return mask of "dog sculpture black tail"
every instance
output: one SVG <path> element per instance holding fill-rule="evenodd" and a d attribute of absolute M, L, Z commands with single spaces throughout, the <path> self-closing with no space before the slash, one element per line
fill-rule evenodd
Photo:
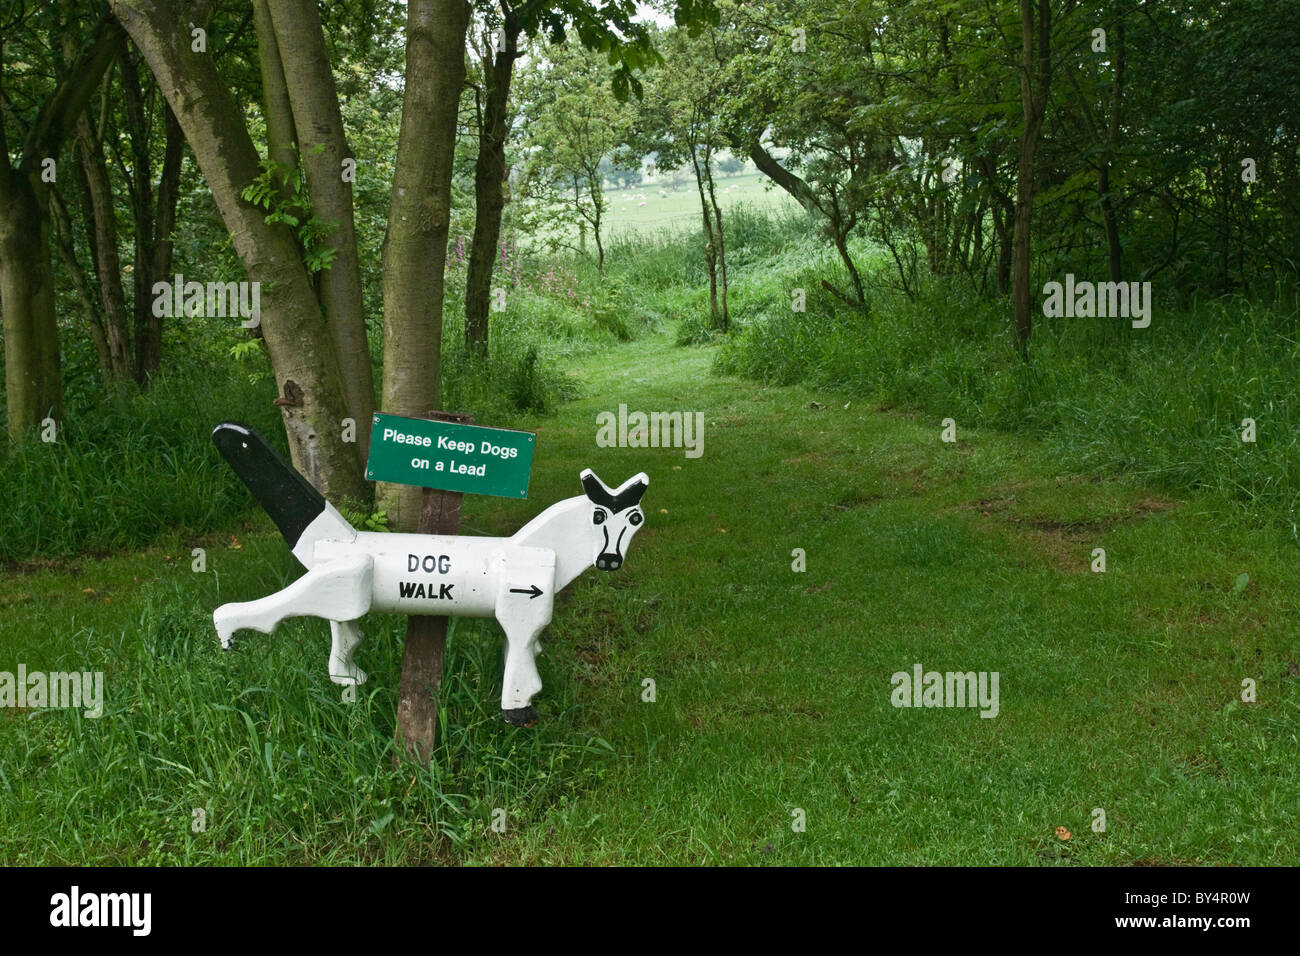
<path fill-rule="evenodd" d="M 322 495 L 257 432 L 243 423 L 227 421 L 216 426 L 211 435 L 215 446 L 277 526 L 290 548 L 305 566 L 311 567 L 310 547 L 325 525 L 337 536 L 341 532 L 355 532 Z"/>

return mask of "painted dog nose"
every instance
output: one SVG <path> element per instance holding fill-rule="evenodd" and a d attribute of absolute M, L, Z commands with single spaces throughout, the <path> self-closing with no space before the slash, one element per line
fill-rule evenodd
<path fill-rule="evenodd" d="M 622 560 L 621 556 L 616 553 L 604 553 L 597 557 L 595 564 L 598 569 L 610 571 L 615 570 L 621 567 Z"/>

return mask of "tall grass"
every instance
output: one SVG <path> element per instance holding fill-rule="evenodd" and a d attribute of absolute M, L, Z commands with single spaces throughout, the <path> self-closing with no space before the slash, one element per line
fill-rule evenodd
<path fill-rule="evenodd" d="M 155 379 L 150 389 L 142 393 L 131 386 L 89 392 L 68 407 L 56 441 L 48 444 L 37 437 L 18 443 L 0 443 L 0 556 L 0 561 L 16 561 L 34 556 L 59 557 L 82 552 L 107 552 L 148 543 L 169 528 L 199 532 L 227 526 L 254 507 L 251 498 L 208 440 L 212 427 L 225 418 L 244 420 L 275 440 L 282 438 L 273 380 L 250 375 L 248 364 L 213 355 L 207 360 L 178 362 Z"/>
<path fill-rule="evenodd" d="M 492 814 L 499 807 L 516 819 L 590 783 L 593 753 L 609 751 L 601 742 L 577 743 L 562 716 L 523 736 L 499 719 L 499 636 L 487 621 L 455 621 L 442 689 L 437 750 L 428 770 L 395 759 L 396 679 L 378 679 L 360 687 L 355 704 L 339 704 L 339 690 L 325 675 L 324 633 L 314 621 L 286 623 L 275 640 L 250 640 L 228 654 L 214 653 L 209 607 L 215 598 L 191 583 L 151 583 L 126 627 L 83 627 L 67 637 L 70 650 L 55 658 L 29 648 L 27 657 L 53 669 L 84 670 L 86 660 L 107 662 L 103 717 L 90 720 L 80 711 L 35 711 L 22 717 L 14 732 L 0 735 L 0 788 L 9 824 L 0 835 L 0 859 L 11 865 L 36 862 L 169 865 L 225 862 L 321 864 L 340 861 L 400 864 L 446 863 L 456 849 L 469 854 L 492 846 Z M 402 616 L 368 618 L 367 666 L 387 676 L 400 672 Z M 62 794 L 77 819 L 93 822 L 93 828 L 49 826 L 51 794 Z M 565 681 L 557 676 L 548 690 L 561 707 L 568 702 Z M 277 542 L 248 557 L 263 573 Z"/>
<path fill-rule="evenodd" d="M 1271 301 L 1234 297 L 1177 306 L 1157 300 L 1150 329 L 1131 329 L 1126 319 L 1037 319 L 1028 363 L 1022 362 L 1011 346 L 1009 301 L 980 297 L 964 278 L 927 279 L 913 299 L 889 289 L 890 274 L 870 247 L 859 246 L 860 261 L 873 262 L 869 316 L 850 310 L 819 287 L 822 279 L 844 285 L 839 264 L 804 238 L 731 274 L 737 331 L 720 349 L 714 369 L 776 384 L 806 383 L 842 389 L 873 401 L 909 407 L 968 426 L 985 426 L 1041 436 L 1067 468 L 1106 474 L 1129 474 L 1176 492 L 1212 487 L 1241 504 L 1253 517 L 1296 523 L 1300 493 L 1300 399 L 1293 384 L 1300 379 L 1300 347 L 1296 335 L 1298 311 L 1295 296 L 1277 295 Z M 806 312 L 792 311 L 791 289 L 806 290 Z M 1244 418 L 1257 422 L 1256 442 L 1242 441 Z"/>

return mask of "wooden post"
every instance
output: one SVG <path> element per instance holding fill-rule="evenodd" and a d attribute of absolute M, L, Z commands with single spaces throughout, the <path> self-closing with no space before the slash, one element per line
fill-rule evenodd
<path fill-rule="evenodd" d="M 397 709 L 396 734 L 399 751 L 426 766 L 431 760 L 435 740 L 439 699 L 449 619 L 444 616 L 410 615 L 408 619 Z M 454 535 L 458 534 L 462 497 L 462 493 L 423 488 L 421 498 L 421 507 L 416 532 L 423 534 Z M 472 415 L 432 411 L 427 417 L 432 420 L 468 424 L 472 422 Z"/>

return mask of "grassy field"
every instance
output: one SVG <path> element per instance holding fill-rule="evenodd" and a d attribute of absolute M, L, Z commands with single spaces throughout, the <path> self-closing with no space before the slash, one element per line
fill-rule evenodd
<path fill-rule="evenodd" d="M 605 190 L 611 237 L 654 232 L 665 229 L 687 228 L 694 229 L 698 227 L 701 215 L 698 191 L 692 177 L 685 177 L 675 192 L 665 175 L 626 190 L 618 189 Z M 758 212 L 776 212 L 798 208 L 797 203 L 783 191 L 771 187 L 770 180 L 755 171 L 751 170 L 732 176 L 718 176 L 716 183 L 718 203 L 724 214 L 742 202 Z"/>
<path fill-rule="evenodd" d="M 493 422 L 539 430 L 531 500 L 467 499 L 464 533 L 509 533 L 556 499 L 578 493 L 577 471 L 591 465 L 610 483 L 648 471 L 647 522 L 617 574 L 589 571 L 562 594 L 540 658 L 542 725 L 514 731 L 498 717 L 502 639 L 494 622 L 457 621 L 450 644 L 440 749 L 430 772 L 391 764 L 402 619 L 372 614 L 358 661 L 372 676 L 353 705 L 327 679 L 328 626 L 314 618 L 287 622 L 274 637 L 245 633 L 237 651 L 220 652 L 209 617 L 217 603 L 263 596 L 301 573 L 265 519 L 193 541 L 174 536 L 147 551 L 14 565 L 0 583 L 2 668 L 106 671 L 105 715 L 96 721 L 73 711 L 0 709 L 0 861 L 7 863 L 230 863 L 1293 864 L 1300 791 L 1300 651 L 1295 642 L 1300 574 L 1288 535 L 1251 526 L 1211 495 L 1171 497 L 1140 485 L 1082 474 L 1029 438 L 959 426 L 955 445 L 940 441 L 941 422 L 808 386 L 768 387 L 709 372 L 714 348 L 677 348 L 662 334 L 573 360 L 582 395 L 552 416 Z M 631 409 L 705 412 L 704 456 L 688 460 L 680 449 L 597 449 L 595 415 L 625 402 Z M 999 715 L 984 720 L 976 709 L 892 707 L 891 674 L 923 669 L 999 673 Z M 1106 549 L 1106 573 L 1090 571 L 1093 548 Z M 206 548 L 206 571 L 192 571 L 192 548 Z M 1240 700 L 1245 679 L 1257 683 L 1256 702 Z M 1106 832 L 1090 829 L 1096 807 L 1105 811 Z M 795 548 L 806 553 L 806 571 L 793 570 Z"/>
<path fill-rule="evenodd" d="M 695 234 L 700 231 L 701 213 L 699 195 L 693 176 L 684 177 L 674 191 L 666 174 L 626 189 L 607 189 L 604 194 L 603 237 L 607 247 L 614 243 L 670 237 L 682 242 L 696 242 Z M 754 216 L 781 215 L 800 211 L 798 204 L 782 190 L 772 187 L 766 177 L 752 170 L 732 176 L 718 176 L 716 185 L 717 200 L 727 226 L 727 215 L 743 205 Z M 528 245 L 538 245 L 541 238 L 560 239 L 573 251 L 579 248 L 579 227 L 572 211 L 557 209 L 554 218 L 539 227 L 537 234 L 522 240 Z M 589 254 L 595 255 L 594 243 L 588 230 L 586 240 Z"/>

